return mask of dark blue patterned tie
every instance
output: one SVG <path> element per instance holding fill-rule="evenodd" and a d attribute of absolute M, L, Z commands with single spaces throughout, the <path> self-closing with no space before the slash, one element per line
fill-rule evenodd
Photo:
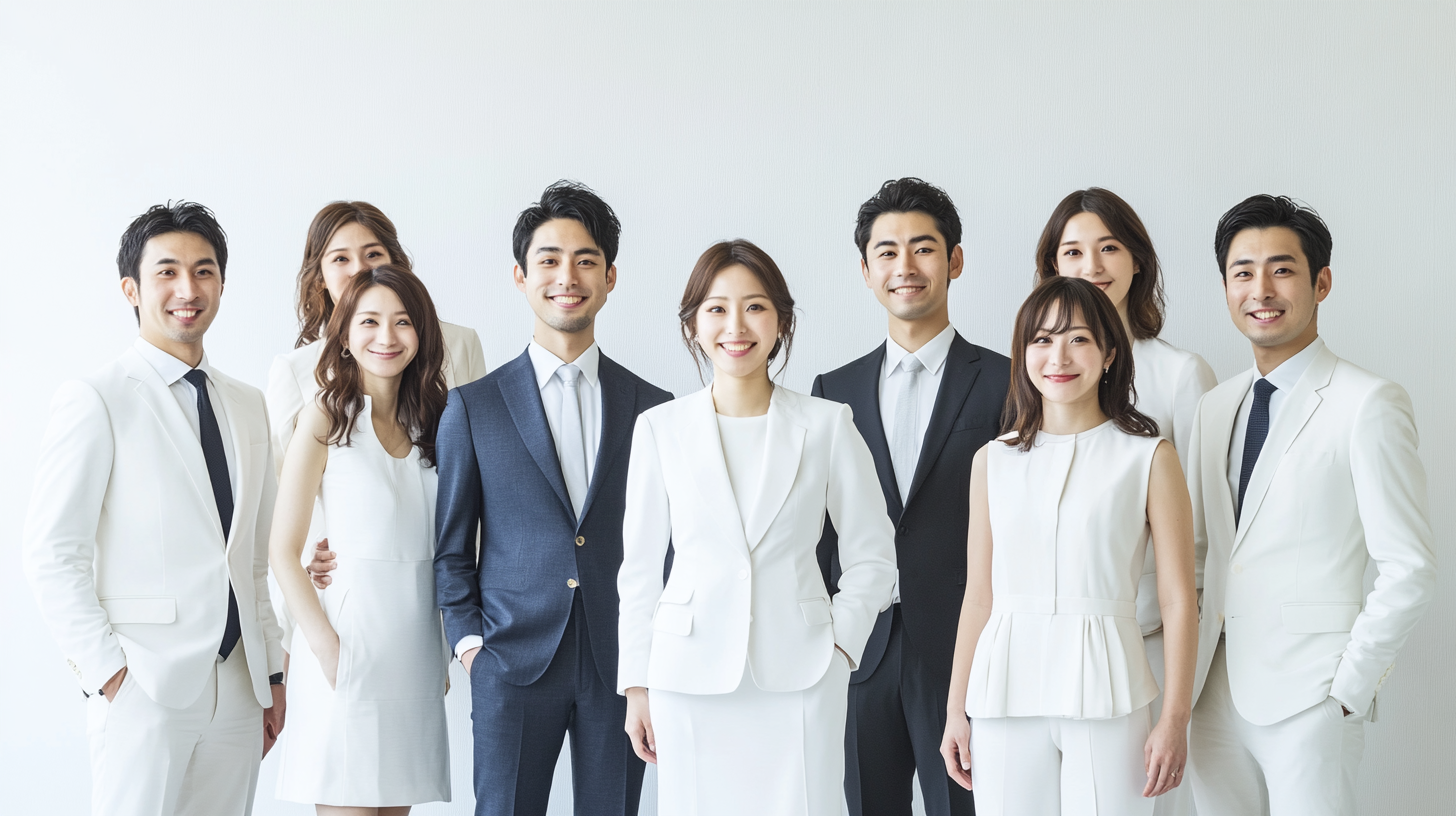
<path fill-rule="evenodd" d="M 1260 378 L 1253 385 L 1254 398 L 1246 430 L 1236 506 L 1236 525 L 1240 518 L 1245 492 L 1268 432 L 1269 424 L 1269 403 L 1271 394 L 1278 389 L 1266 379 Z"/>
<path fill-rule="evenodd" d="M 225 452 L 218 423 L 208 395 L 205 372 L 199 369 L 192 369 L 183 377 L 196 388 L 201 443 L 215 500 L 222 526 L 224 541 L 228 538 L 234 509 L 232 493 Z M 240 617 L 233 588 L 229 580 L 228 613 L 224 632 L 218 653 L 224 660 L 228 657 L 240 638 Z"/>

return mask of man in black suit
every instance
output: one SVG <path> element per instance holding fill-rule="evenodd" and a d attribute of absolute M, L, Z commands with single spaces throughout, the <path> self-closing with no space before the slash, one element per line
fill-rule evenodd
<path fill-rule="evenodd" d="M 864 357 L 816 378 L 812 394 L 851 405 L 857 427 L 871 449 L 896 535 L 899 576 L 893 605 L 880 615 L 858 668 L 851 677 L 846 735 L 846 796 L 852 816 L 910 816 L 913 780 L 917 770 L 928 816 L 974 815 L 972 795 L 949 780 L 939 750 L 946 720 L 952 659 L 965 584 L 969 478 L 973 454 L 998 434 L 1011 366 L 1007 357 L 966 342 L 949 323 L 948 286 L 963 270 L 960 220 L 946 192 L 915 177 L 887 181 L 859 210 L 854 238 L 861 252 L 863 280 L 888 311 L 888 340 Z M 831 592 L 837 579 L 837 534 L 827 521 L 818 556 Z M 949 706 L 964 717 L 964 701 Z"/>

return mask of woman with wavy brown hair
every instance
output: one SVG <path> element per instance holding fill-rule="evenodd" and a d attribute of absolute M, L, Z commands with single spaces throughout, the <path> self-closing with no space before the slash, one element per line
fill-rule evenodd
<path fill-rule="evenodd" d="M 277 790 L 280 799 L 317 804 L 319 813 L 403 814 L 415 803 L 450 800 L 449 752 L 444 701 L 449 656 L 434 590 L 435 435 L 446 401 L 444 342 L 432 301 L 423 284 L 404 267 L 388 264 L 357 274 L 345 284 L 321 344 L 316 376 L 322 388 L 302 411 L 283 463 L 270 543 L 270 564 L 295 623 L 289 672 L 290 726 L 285 736 Z M 327 589 L 317 593 L 301 563 L 316 497 L 340 560 Z"/>

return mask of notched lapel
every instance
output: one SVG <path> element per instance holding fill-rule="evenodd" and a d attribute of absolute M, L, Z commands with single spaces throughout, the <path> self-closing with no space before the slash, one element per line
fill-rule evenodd
<path fill-rule="evenodd" d="M 796 397 L 785 389 L 775 387 L 768 415 L 765 444 L 758 493 L 752 505 L 753 509 L 744 527 L 749 551 L 753 550 L 760 542 L 783 506 L 796 480 L 807 431 L 800 422 L 796 404 Z"/>
<path fill-rule="evenodd" d="M 679 426 L 676 441 L 686 461 L 692 463 L 687 469 L 691 474 L 704 506 L 718 519 L 718 526 L 727 531 L 746 547 L 744 539 L 744 523 L 734 496 L 727 470 L 710 387 L 681 399 L 689 401 L 684 412 L 684 422 Z"/>
<path fill-rule="evenodd" d="M 236 479 L 230 479 L 235 509 L 241 507 L 244 487 L 258 463 L 252 462 L 252 444 L 242 430 L 247 409 L 235 383 L 220 376 L 213 380 L 224 403 L 235 461 Z M 237 533 L 244 514 L 234 511 L 231 528 L 228 532 L 226 547 L 230 549 L 238 537 Z"/>
<path fill-rule="evenodd" d="M 1207 428 L 1218 429 L 1220 433 L 1211 435 L 1202 443 L 1205 454 L 1204 478 L 1213 485 L 1218 508 L 1228 531 L 1235 531 L 1234 497 L 1228 485 L 1229 447 L 1240 404 L 1248 390 L 1252 376 L 1246 373 L 1237 377 L 1242 380 L 1242 386 L 1230 388 L 1214 397 L 1205 399 L 1206 414 L 1201 419 Z"/>
<path fill-rule="evenodd" d="M 602 355 L 600 359 L 598 383 L 602 394 L 602 414 L 597 457 L 592 474 L 592 480 L 582 507 L 581 518 L 586 518 L 603 482 L 610 478 L 612 465 L 625 447 L 636 420 L 636 386 L 624 376 L 620 376 L 615 363 Z"/>
<path fill-rule="evenodd" d="M 898 519 L 903 509 L 884 430 L 879 397 L 879 382 L 886 352 L 883 342 L 875 352 L 863 360 L 854 380 L 854 388 L 847 403 L 852 409 L 857 427 L 870 450 L 891 517 Z"/>
<path fill-rule="evenodd" d="M 136 382 L 135 392 L 153 414 L 169 439 L 187 471 L 199 499 L 207 507 L 213 518 L 218 520 L 216 527 L 220 538 L 222 534 L 220 518 L 201 445 L 191 431 L 191 426 L 171 392 L 148 363 L 133 351 L 128 351 L 128 374 Z"/>
<path fill-rule="evenodd" d="M 976 364 L 980 354 L 957 334 L 953 341 L 944 365 L 945 369 L 927 430 L 922 442 L 920 455 L 912 482 L 905 502 L 908 507 L 943 450 L 951 429 L 976 381 L 980 372 L 980 366 Z"/>
<path fill-rule="evenodd" d="M 523 442 L 570 517 L 576 518 L 561 472 L 561 468 L 531 363 L 527 352 L 515 360 L 516 370 L 501 378 L 499 385 L 500 391 Z"/>

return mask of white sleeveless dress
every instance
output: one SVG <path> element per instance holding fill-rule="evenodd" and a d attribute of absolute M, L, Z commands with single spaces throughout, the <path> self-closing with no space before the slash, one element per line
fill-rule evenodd
<path fill-rule="evenodd" d="M 1160 693 L 1145 656 L 1136 610 L 1138 586 L 1149 536 L 1146 504 L 1152 461 L 1160 438 L 1127 435 L 1109 421 L 1087 432 L 1070 435 L 1039 434 L 1035 445 L 1028 453 L 996 440 L 988 448 L 988 493 L 993 544 L 992 571 L 993 609 L 974 652 L 965 711 L 973 718 L 1026 717 L 1109 719 L 1125 716 L 1149 704 Z"/>
<path fill-rule="evenodd" d="M 331 690 L 301 628 L 295 631 L 290 648 L 289 705 L 276 793 L 283 800 L 341 806 L 384 807 L 450 800 L 450 766 L 444 700 L 448 654 L 434 588 L 434 513 L 437 477 L 434 468 L 422 466 L 418 447 L 401 460 L 389 455 L 373 432 L 368 397 L 348 446 L 330 446 L 319 498 L 332 549 L 340 555 L 331 586 L 319 593 L 322 606 L 340 638 L 341 650 L 335 688 Z"/>

